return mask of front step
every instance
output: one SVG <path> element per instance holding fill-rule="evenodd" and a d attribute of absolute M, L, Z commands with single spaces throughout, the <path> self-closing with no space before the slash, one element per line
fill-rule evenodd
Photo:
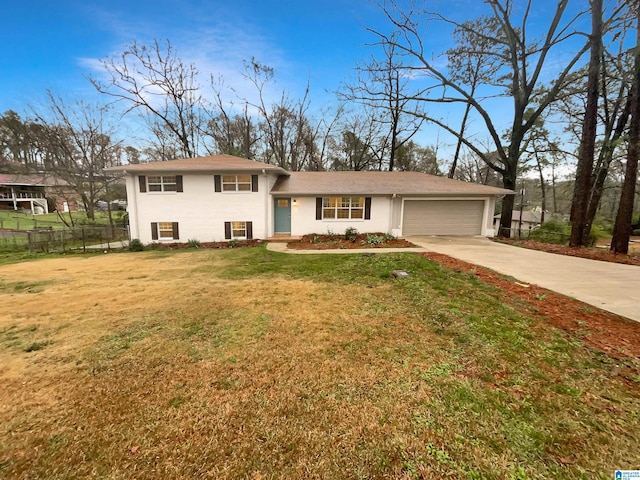
<path fill-rule="evenodd" d="M 303 236 L 292 236 L 291 234 L 287 233 L 276 233 L 271 237 L 267 238 L 266 242 L 272 242 L 276 243 L 280 242 L 285 243 L 291 241 L 301 240 Z"/>

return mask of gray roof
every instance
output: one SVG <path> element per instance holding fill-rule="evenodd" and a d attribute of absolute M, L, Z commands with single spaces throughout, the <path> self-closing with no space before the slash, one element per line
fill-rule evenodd
<path fill-rule="evenodd" d="M 272 193 L 304 195 L 326 194 L 347 195 L 363 194 L 368 195 L 426 195 L 503 195 L 516 193 L 510 190 L 462 181 L 416 172 L 360 171 L 340 171 L 336 172 L 293 172 L 287 177 L 280 177 L 272 189 Z"/>
<path fill-rule="evenodd" d="M 18 174 L 0 173 L 0 185 L 31 186 L 65 186 L 69 184 L 66 181 L 51 175 L 41 174 Z"/>
<path fill-rule="evenodd" d="M 107 168 L 106 171 L 122 171 L 134 173 L 157 172 L 188 172 L 192 171 L 197 172 L 232 171 L 259 171 L 263 170 L 270 171 L 283 175 L 288 175 L 287 171 L 279 167 L 230 155 L 223 154 L 202 157 L 179 159 L 166 161 L 124 165 L 116 167 Z"/>

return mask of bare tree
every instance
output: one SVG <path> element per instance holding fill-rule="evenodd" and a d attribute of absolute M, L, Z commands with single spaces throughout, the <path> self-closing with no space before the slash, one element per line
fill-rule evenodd
<path fill-rule="evenodd" d="M 373 109 L 379 112 L 375 119 L 380 123 L 381 141 L 377 152 L 379 159 L 379 171 L 385 168 L 391 171 L 396 167 L 395 160 L 398 152 L 420 129 L 424 121 L 423 117 L 405 114 L 406 110 L 419 111 L 420 107 L 407 96 L 406 92 L 409 79 L 402 68 L 394 45 L 391 43 L 382 45 L 381 59 L 372 56 L 369 62 L 357 67 L 358 77 L 355 85 L 347 85 L 343 91 L 338 93 L 339 97 L 349 101 L 355 101 L 361 103 L 365 109 Z"/>
<path fill-rule="evenodd" d="M 581 246 L 585 244 L 584 235 L 585 231 L 586 215 L 589 197 L 590 183 L 593 167 L 597 129 L 599 88 L 600 64 L 602 53 L 603 31 L 603 0 L 591 0 L 591 10 L 592 30 L 589 41 L 591 54 L 589 62 L 587 88 L 587 99 L 578 160 L 571 213 L 571 220 L 572 226 L 570 240 L 570 246 Z"/>
<path fill-rule="evenodd" d="M 466 22 L 461 26 L 454 29 L 453 36 L 456 46 L 446 52 L 448 61 L 448 68 L 453 81 L 468 86 L 468 92 L 471 97 L 475 97 L 478 87 L 483 84 L 490 83 L 495 77 L 497 71 L 503 60 L 498 57 L 491 57 L 482 53 L 497 47 L 493 34 L 498 26 L 497 22 L 490 17 L 482 17 Z M 472 103 L 466 103 L 457 138 L 454 156 L 448 172 L 448 178 L 454 178 L 457 165 L 461 152 L 467 124 L 472 107 Z M 481 32 L 481 36 L 476 33 Z"/>
<path fill-rule="evenodd" d="M 634 76 L 631 91 L 631 116 L 629 132 L 629 139 L 624 183 L 623 183 L 620 201 L 616 217 L 611 245 L 611 250 L 617 253 L 628 253 L 628 247 L 631 230 L 636 183 L 638 178 L 638 161 L 640 154 L 640 2 L 636 0 L 633 5 L 634 12 L 636 17 L 636 42 L 634 50 Z"/>
<path fill-rule="evenodd" d="M 204 127 L 206 103 L 202 97 L 197 79 L 198 72 L 194 64 L 185 64 L 177 55 L 169 40 L 162 45 L 155 39 L 150 46 L 140 45 L 134 40 L 121 55 L 101 61 L 108 78 L 90 78 L 91 82 L 98 91 L 111 97 L 125 105 L 125 114 L 136 110 L 142 113 L 156 142 L 155 148 L 163 161 L 175 152 L 184 157 L 192 157 L 197 156 L 202 146 L 201 133 Z"/>
<path fill-rule="evenodd" d="M 532 0 L 525 2 L 519 16 L 513 15 L 513 3 L 507 0 L 486 0 L 491 12 L 490 18 L 497 25 L 492 35 L 470 24 L 457 22 L 438 13 L 413 9 L 403 10 L 394 0 L 380 6 L 395 29 L 394 33 L 388 34 L 372 29 L 368 29 L 379 37 L 379 45 L 390 45 L 405 59 L 402 68 L 406 71 L 430 80 L 417 88 L 409 98 L 423 102 L 469 105 L 488 133 L 494 145 L 495 156 L 479 148 L 469 132 L 461 132 L 446 121 L 433 115 L 418 114 L 457 138 L 501 176 L 504 188 L 515 189 L 519 163 L 525 137 L 537 119 L 557 98 L 566 85 L 569 76 L 589 47 L 586 41 L 557 73 L 552 80 L 544 83 L 542 79 L 552 75 L 551 70 L 545 68 L 551 52 L 559 49 L 569 37 L 576 35 L 572 30 L 576 16 L 566 19 L 567 0 L 558 0 L 542 39 L 532 39 L 528 34 Z M 464 30 L 475 38 L 486 39 L 490 48 L 475 52 L 487 58 L 487 65 L 499 65 L 490 83 L 483 83 L 483 87 L 492 88 L 494 94 L 472 95 L 469 86 L 453 76 L 433 60 L 425 48 L 424 24 L 433 21 Z M 513 101 L 506 142 L 502 137 L 499 129 L 485 102 L 495 95 L 507 96 Z M 515 197 L 510 195 L 504 198 L 499 235 L 508 236 Z M 533 111 L 525 119 L 525 113 L 530 107 Z M 515 23 L 514 18 L 521 18 L 519 25 Z"/>
<path fill-rule="evenodd" d="M 47 171 L 64 180 L 82 202 L 88 218 L 93 219 L 95 204 L 108 182 L 112 181 L 114 177 L 107 177 L 104 172 L 104 168 L 118 164 L 119 142 L 112 141 L 112 133 L 105 124 L 106 107 L 96 107 L 80 101 L 70 105 L 48 91 L 49 104 L 47 111 L 34 112 L 36 120 L 42 127 L 40 131 L 41 136 L 40 141 L 43 147 Z"/>
<path fill-rule="evenodd" d="M 297 101 L 291 100 L 285 90 L 281 92 L 279 100 L 271 105 L 267 105 L 267 87 L 274 82 L 274 69 L 253 58 L 245 63 L 245 77 L 255 86 L 258 96 L 257 102 L 244 101 L 257 110 L 261 118 L 262 139 L 265 145 L 262 153 L 265 163 L 275 164 L 283 168 L 295 171 L 306 169 L 310 164 L 315 153 L 315 141 L 311 124 L 308 117 L 310 86 L 308 82 L 303 97 Z"/>

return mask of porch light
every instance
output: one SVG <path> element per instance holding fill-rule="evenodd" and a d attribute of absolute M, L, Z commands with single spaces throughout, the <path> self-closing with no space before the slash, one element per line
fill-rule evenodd
<path fill-rule="evenodd" d="M 294 198 L 292 201 L 292 205 L 293 203 L 294 207 L 297 203 L 297 199 Z"/>

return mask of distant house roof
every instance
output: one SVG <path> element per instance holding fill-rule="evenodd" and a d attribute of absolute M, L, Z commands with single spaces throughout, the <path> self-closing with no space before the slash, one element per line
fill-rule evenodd
<path fill-rule="evenodd" d="M 16 174 L 0 173 L 0 185 L 21 186 L 65 186 L 69 184 L 66 181 L 51 175 L 39 174 L 32 174 L 28 175 L 22 174 Z"/>
<path fill-rule="evenodd" d="M 197 172 L 220 171 L 260 171 L 262 170 L 273 171 L 283 175 L 289 175 L 287 171 L 279 167 L 230 155 L 223 154 L 209 156 L 171 160 L 159 162 L 132 164 L 115 167 L 107 168 L 106 171 L 122 171 L 138 173 L 153 172 L 171 172 L 176 171 L 187 172 L 192 171 Z"/>
<path fill-rule="evenodd" d="M 522 214 L 522 221 L 530 223 L 541 223 L 541 212 L 523 211 Z M 516 210 L 512 210 L 512 222 L 515 221 L 517 222 L 520 221 L 520 211 Z M 494 219 L 500 219 L 501 215 L 499 214 L 494 216 Z"/>
<path fill-rule="evenodd" d="M 455 180 L 443 177 L 416 172 L 358 171 L 340 171 L 336 172 L 291 172 L 289 177 L 280 177 L 272 189 L 272 193 L 295 194 L 330 194 L 343 195 L 348 194 L 411 195 L 435 194 L 448 195 L 462 194 L 467 195 L 496 195 L 515 194 L 511 190 Z"/>

